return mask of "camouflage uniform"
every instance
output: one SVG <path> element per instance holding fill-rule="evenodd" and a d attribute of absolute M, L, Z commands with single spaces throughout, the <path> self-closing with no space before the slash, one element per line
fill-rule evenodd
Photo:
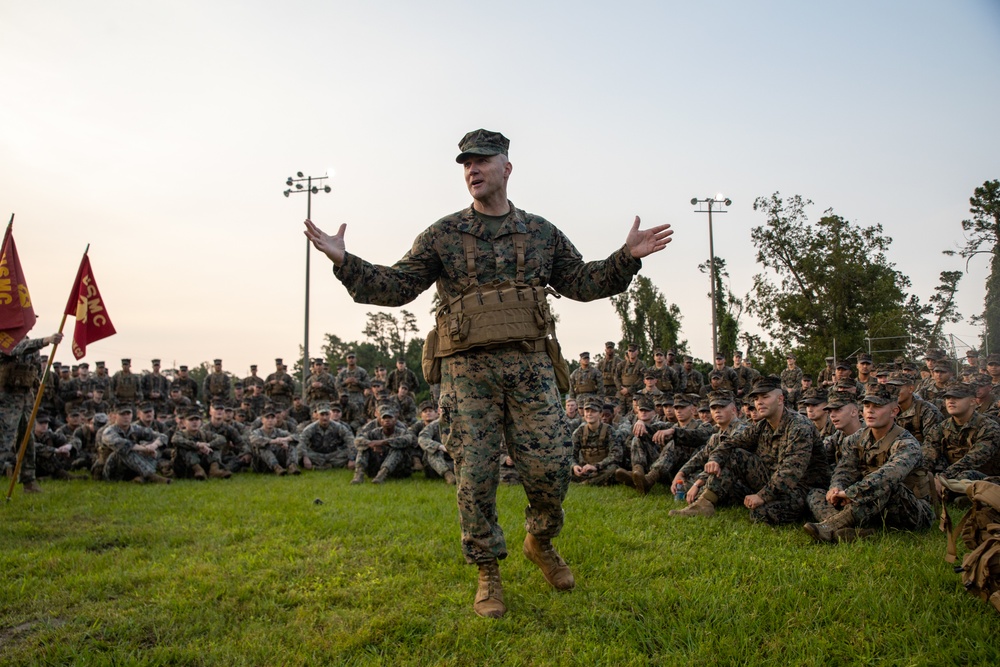
<path fill-rule="evenodd" d="M 354 435 L 347 426 L 339 422 L 331 420 L 327 426 L 323 427 L 319 421 L 315 421 L 308 425 L 299 435 L 299 459 L 308 458 L 315 469 L 345 468 L 348 462 L 356 459 Z"/>
<path fill-rule="evenodd" d="M 134 374 L 123 370 L 118 372 L 112 377 L 110 385 L 111 389 L 111 394 L 104 394 L 116 404 L 122 404 L 134 406 L 138 403 L 142 401 L 142 389 L 140 376 Z"/>
<path fill-rule="evenodd" d="M 69 457 L 64 457 L 57 454 L 56 450 L 70 442 L 64 435 L 51 430 L 47 430 L 40 435 L 35 435 L 36 467 L 36 476 L 48 476 L 56 478 L 62 478 L 66 476 L 76 452 L 75 447 L 71 452 Z"/>
<path fill-rule="evenodd" d="M 688 487 L 697 479 L 707 482 L 708 476 L 703 469 L 713 453 L 719 446 L 721 438 L 735 436 L 749 427 L 747 422 L 738 418 L 731 421 L 725 431 L 717 431 L 711 434 L 705 446 L 698 450 L 686 461 L 677 474 L 683 475 Z"/>
<path fill-rule="evenodd" d="M 183 396 L 191 403 L 197 402 L 198 398 L 199 389 L 197 383 L 193 378 L 189 377 L 184 378 L 178 377 L 171 382 L 171 389 L 178 388 Z"/>
<path fill-rule="evenodd" d="M 806 417 L 790 410 L 786 406 L 776 429 L 772 429 L 768 421 L 763 419 L 741 432 L 720 439 L 720 444 L 708 459 L 721 465 L 721 474 L 709 478 L 706 489 L 712 491 L 720 500 L 727 499 L 731 502 L 741 502 L 746 495 L 758 494 L 764 501 L 763 506 L 750 511 L 751 520 L 777 524 L 795 521 L 801 516 L 809 489 L 828 486 L 830 471 L 816 429 Z"/>
<path fill-rule="evenodd" d="M 425 473 L 432 469 L 437 476 L 444 477 L 447 471 L 454 472 L 454 462 L 448 451 L 441 451 L 442 439 L 440 429 L 440 419 L 431 422 L 421 429 L 417 439 L 418 444 L 424 454 L 425 464 Z"/>
<path fill-rule="evenodd" d="M 226 438 L 202 428 L 196 433 L 190 436 L 185 429 L 178 429 L 170 439 L 170 443 L 173 448 L 172 465 L 175 475 L 179 478 L 192 476 L 194 466 L 199 465 L 205 470 L 209 469 L 212 464 L 222 466 L 221 450 L 226 446 Z M 202 454 L 197 445 L 200 441 L 208 444 L 211 450 L 208 454 Z"/>
<path fill-rule="evenodd" d="M 239 472 L 248 467 L 251 460 L 251 451 L 248 440 L 235 424 L 228 424 L 223 421 L 214 425 L 210 419 L 203 425 L 202 430 L 211 436 L 221 436 L 224 442 L 220 450 L 221 463 L 223 467 L 231 472 Z"/>
<path fill-rule="evenodd" d="M 370 378 L 366 370 L 358 365 L 352 370 L 346 367 L 339 372 L 336 378 L 336 386 L 342 397 L 346 395 L 348 400 L 356 414 L 366 415 L 366 398 L 363 390 L 371 388 Z M 357 383 L 346 383 L 347 378 L 353 378 Z"/>
<path fill-rule="evenodd" d="M 801 381 L 803 376 L 803 372 L 801 368 L 796 367 L 791 369 L 786 368 L 780 373 L 781 385 L 787 391 L 798 390 L 801 386 Z"/>
<path fill-rule="evenodd" d="M 913 395 L 912 403 L 908 409 L 900 412 L 896 419 L 896 423 L 909 432 L 922 444 L 935 426 L 944 420 L 942 413 L 932 404 Z"/>
<path fill-rule="evenodd" d="M 335 379 L 331 373 L 324 371 L 309 375 L 306 381 L 306 399 L 310 408 L 315 408 L 318 403 L 335 403 L 339 402 L 339 395 Z M 314 383 L 319 383 L 320 387 L 313 387 Z"/>
<path fill-rule="evenodd" d="M 203 382 L 202 393 L 206 404 L 210 406 L 217 403 L 220 403 L 227 406 L 231 406 L 230 394 L 231 392 L 231 386 L 230 377 L 223 371 L 215 372 L 213 369 L 205 378 Z"/>
<path fill-rule="evenodd" d="M 133 447 L 137 444 L 157 439 L 163 444 L 166 437 L 132 423 L 127 431 L 116 425 L 109 425 L 100 432 L 99 465 L 103 470 L 103 479 L 107 481 L 126 481 L 136 478 L 147 479 L 157 473 L 156 457 L 135 451 Z"/>
<path fill-rule="evenodd" d="M 658 472 L 661 480 L 671 480 L 676 468 L 681 468 L 692 456 L 706 445 L 713 434 L 713 427 L 695 418 L 684 427 L 676 425 L 672 439 L 666 442 L 649 470 Z"/>
<path fill-rule="evenodd" d="M 170 385 L 170 380 L 165 376 L 158 372 L 154 373 L 147 373 L 142 376 L 142 389 L 144 397 L 151 403 L 158 414 L 163 412 L 166 408 L 169 395 Z"/>
<path fill-rule="evenodd" d="M 594 475 L 587 477 L 572 476 L 571 481 L 589 485 L 604 485 L 614 482 L 614 474 L 622 464 L 623 454 L 623 438 L 620 432 L 608 424 L 599 423 L 595 431 L 587 424 L 582 424 L 573 433 L 573 458 L 576 466 L 593 465 L 597 470 Z"/>
<path fill-rule="evenodd" d="M 395 421 L 393 435 L 386 436 L 381 425 L 376 419 L 363 427 L 354 440 L 356 451 L 356 471 L 361 471 L 373 478 L 382 470 L 386 470 L 389 477 L 409 477 L 412 473 L 412 458 L 409 451 L 415 446 L 414 437 L 401 422 Z M 380 440 L 389 440 L 386 445 L 378 449 L 371 447 L 369 443 Z"/>
<path fill-rule="evenodd" d="M 637 357 L 635 362 L 629 362 L 627 358 L 622 360 L 615 375 L 616 391 L 616 395 L 620 404 L 626 410 L 631 408 L 632 397 L 644 388 L 644 384 L 643 379 L 646 372 L 646 367 L 642 360 Z M 622 389 L 628 390 L 627 396 L 620 393 Z"/>
<path fill-rule="evenodd" d="M 600 371 L 603 383 L 603 390 L 605 399 L 616 397 L 616 387 L 615 378 L 618 377 L 619 367 L 622 362 L 621 358 L 614 356 L 604 356 L 606 357 L 597 365 L 597 369 Z"/>
<path fill-rule="evenodd" d="M 35 339 L 23 338 L 8 354 L 0 352 L 0 470 L 12 470 L 16 465 L 17 455 L 27 428 L 39 382 L 40 368 L 40 356 L 38 351 L 47 345 L 44 338 Z M 28 431 L 29 436 L 20 472 L 20 481 L 27 485 L 35 480 L 35 444 L 33 428 Z"/>
<path fill-rule="evenodd" d="M 298 466 L 298 451 L 297 442 L 298 438 L 287 431 L 276 427 L 268 431 L 261 427 L 252 431 L 249 438 L 253 458 L 252 463 L 253 469 L 258 472 L 270 472 L 279 467 Z M 292 441 L 285 446 L 278 444 L 272 444 L 270 440 L 292 436 Z"/>
<path fill-rule="evenodd" d="M 876 440 L 870 428 L 864 428 L 845 438 L 842 455 L 830 482 L 829 489 L 837 488 L 843 490 L 851 502 L 848 506 L 852 512 L 855 526 L 876 523 L 908 530 L 927 529 L 934 519 L 933 509 L 926 500 L 918 499 L 905 482 L 909 476 L 922 466 L 921 444 L 908 432 L 896 425 L 880 440 Z M 808 499 L 809 507 L 817 521 L 824 521 L 840 511 L 824 498 L 828 489 L 817 488 L 810 491 Z"/>
<path fill-rule="evenodd" d="M 463 550 L 468 563 L 483 563 L 507 556 L 505 539 L 498 522 L 495 498 L 502 444 L 506 443 L 530 502 L 526 514 L 526 530 L 541 539 L 556 537 L 563 525 L 562 501 L 568 488 L 571 462 L 570 440 L 551 359 L 545 351 L 527 351 L 521 342 L 472 349 L 441 358 L 440 417 L 443 441 L 456 463 Z M 440 220 L 419 235 L 408 253 L 392 267 L 374 266 L 349 253 L 334 271 L 355 301 L 387 306 L 405 305 L 436 281 L 443 303 L 462 294 L 473 280 L 481 284 L 515 279 L 519 239 L 530 239 L 523 247 L 523 283 L 550 287 L 568 297 L 585 301 L 623 292 L 641 266 L 624 245 L 605 261 L 585 263 L 568 238 L 548 221 L 510 206 L 510 212 L 495 233 L 491 232 L 471 207 Z M 474 257 L 466 257 L 462 233 L 475 236 Z"/>
<path fill-rule="evenodd" d="M 989 418 L 974 412 L 971 419 L 965 425 L 958 425 L 953 417 L 949 417 L 933 428 L 923 444 L 923 453 L 927 463 L 935 473 L 940 473 L 948 479 L 969 479 L 976 480 L 1000 474 L 1000 425 Z"/>
<path fill-rule="evenodd" d="M 570 385 L 568 397 L 577 400 L 580 406 L 589 399 L 596 397 L 603 391 L 604 384 L 603 375 L 597 367 L 592 364 L 585 369 L 582 366 L 573 371 L 570 375 Z"/>
<path fill-rule="evenodd" d="M 680 391 L 679 386 L 681 382 L 674 369 L 668 365 L 656 366 L 654 362 L 653 366 L 646 368 L 646 375 L 652 374 L 656 379 L 656 387 L 661 393 L 670 394 Z"/>
<path fill-rule="evenodd" d="M 388 392 L 392 394 L 397 394 L 399 385 L 406 384 L 412 394 L 418 390 L 419 384 L 416 374 L 408 368 L 404 368 L 401 372 L 397 367 L 389 373 L 386 379 L 386 387 Z"/>
<path fill-rule="evenodd" d="M 292 398 L 295 393 L 295 385 L 294 380 L 288 373 L 283 370 L 277 370 L 266 378 L 264 388 L 264 394 L 277 408 L 286 409 L 290 407 L 292 402 Z"/>

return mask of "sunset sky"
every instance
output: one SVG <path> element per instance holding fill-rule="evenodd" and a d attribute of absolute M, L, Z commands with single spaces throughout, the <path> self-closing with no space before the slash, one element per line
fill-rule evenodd
<path fill-rule="evenodd" d="M 292 361 L 302 341 L 306 196 L 282 197 L 289 174 L 331 175 L 332 192 L 314 197 L 312 218 L 329 232 L 346 221 L 348 250 L 376 263 L 392 264 L 426 225 L 471 203 L 454 158 L 463 133 L 483 126 L 511 138 L 510 198 L 517 206 L 546 217 L 568 234 L 587 259 L 602 258 L 621 245 L 635 214 L 647 225 L 671 223 L 676 239 L 664 252 L 646 261 L 643 270 L 682 312 L 682 336 L 697 357 L 712 353 L 707 279 L 696 267 L 708 258 L 707 219 L 688 202 L 720 193 L 734 200 L 727 214 L 715 218 L 715 253 L 728 261 L 735 293 L 745 295 L 756 272 L 749 230 L 765 220 L 751 208 L 755 198 L 777 192 L 812 199 L 812 220 L 828 209 L 864 226 L 879 223 L 894 240 L 889 255 L 923 301 L 932 294 L 940 271 L 964 269 L 964 261 L 940 254 L 963 243 L 961 226 L 974 187 L 1000 176 L 1000 3 L 990 0 L 807 3 L 803 2 L 411 2 L 50 1 L 0 2 L 0 216 L 16 213 L 14 233 L 37 315 L 35 337 L 55 332 L 83 250 L 89 242 L 92 267 L 119 335 L 92 345 L 87 360 L 131 358 L 138 370 L 158 356 L 169 366 L 223 358 L 227 369 L 244 376 L 252 362 L 269 372 L 277 355 Z M 359 340 L 369 306 L 354 305 L 322 256 L 313 252 L 311 351 L 316 355 L 324 332 Z M 610 303 L 579 304 L 556 302 L 567 358 L 620 336 Z M 987 261 L 978 259 L 959 285 L 959 310 L 967 317 L 982 311 Z M 429 292 L 409 306 L 425 334 L 431 323 Z M 971 344 L 980 332 L 965 321 L 947 330 Z M 73 359 L 67 341 L 56 358 Z"/>

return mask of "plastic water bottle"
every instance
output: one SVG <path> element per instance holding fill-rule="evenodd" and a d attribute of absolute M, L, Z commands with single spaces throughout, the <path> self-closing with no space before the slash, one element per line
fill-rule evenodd
<path fill-rule="evenodd" d="M 677 501 L 684 501 L 686 496 L 686 490 L 684 484 L 679 484 L 675 486 L 675 492 L 674 496 Z"/>

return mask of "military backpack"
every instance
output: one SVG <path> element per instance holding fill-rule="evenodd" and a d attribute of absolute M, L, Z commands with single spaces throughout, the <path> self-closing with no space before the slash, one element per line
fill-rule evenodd
<path fill-rule="evenodd" d="M 942 510 L 941 529 L 948 533 L 948 544 L 945 560 L 950 563 L 956 562 L 957 541 L 960 537 L 970 551 L 964 557 L 960 566 L 955 566 L 955 571 L 960 574 L 964 588 L 971 594 L 992 605 L 1000 613 L 1000 486 L 987 481 L 975 481 L 968 484 L 964 490 L 972 506 L 953 531 L 946 508 Z M 953 481 L 948 481 L 948 486 L 954 490 L 959 490 Z"/>

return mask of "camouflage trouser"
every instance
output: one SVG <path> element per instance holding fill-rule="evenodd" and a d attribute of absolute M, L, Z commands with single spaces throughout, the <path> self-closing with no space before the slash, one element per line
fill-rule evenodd
<path fill-rule="evenodd" d="M 0 391 L 0 471 L 14 470 L 17 456 L 34 403 L 34 397 L 25 393 Z M 26 448 L 20 473 L 20 482 L 25 483 L 32 482 L 35 478 L 35 443 L 32 429 Z"/>
<path fill-rule="evenodd" d="M 429 454 L 425 453 L 425 475 L 429 478 L 443 477 L 447 471 L 454 471 L 454 462 L 446 452 L 436 451 Z"/>
<path fill-rule="evenodd" d="M 721 503 L 726 502 L 742 505 L 745 496 L 755 494 L 771 480 L 772 472 L 758 455 L 736 447 L 732 452 L 728 462 L 718 475 L 710 475 L 705 489 L 715 493 Z M 751 520 L 775 525 L 794 522 L 800 518 L 805 508 L 805 490 L 795 489 L 749 512 Z"/>
<path fill-rule="evenodd" d="M 443 359 L 440 407 L 442 440 L 455 463 L 463 552 L 468 563 L 478 563 L 505 558 L 507 551 L 504 535 L 497 516 L 496 495 L 504 443 L 524 487 L 529 504 L 525 511 L 527 532 L 541 538 L 553 538 L 559 534 L 564 518 L 562 503 L 568 489 L 572 460 L 571 439 L 550 359 L 545 352 L 524 352 L 513 345 L 496 349 L 468 351 Z"/>
<path fill-rule="evenodd" d="M 47 476 L 59 477 L 68 472 L 72 460 L 75 454 L 75 451 L 68 457 L 61 456 L 56 453 L 56 448 L 52 447 L 36 447 L 36 467 L 35 474 L 42 477 Z"/>
<path fill-rule="evenodd" d="M 632 437 L 630 443 L 629 452 L 632 466 L 641 466 L 648 471 L 650 465 L 657 460 L 660 454 L 659 446 L 652 441 L 651 435 L 639 437 Z"/>
<path fill-rule="evenodd" d="M 386 446 L 381 448 L 381 451 L 366 447 L 358 450 L 356 458 L 356 470 L 361 470 L 370 477 L 376 476 L 381 469 L 385 469 L 388 475 L 394 477 L 409 477 L 412 473 L 412 460 L 409 454 L 409 449 L 399 449 Z"/>
<path fill-rule="evenodd" d="M 172 465 L 175 476 L 179 478 L 184 478 L 193 476 L 193 467 L 199 464 L 206 472 L 212 464 L 222 465 L 221 453 L 214 449 L 208 454 L 203 454 L 197 450 L 180 449 L 175 448 L 172 458 Z"/>
<path fill-rule="evenodd" d="M 260 472 L 271 472 L 277 466 L 281 466 L 286 468 L 293 464 L 298 465 L 298 447 L 290 444 L 287 448 L 277 445 L 269 445 L 265 447 L 254 449 L 252 465 L 255 471 Z"/>
<path fill-rule="evenodd" d="M 111 453 L 104 465 L 103 472 L 103 478 L 107 481 L 127 481 L 136 477 L 147 478 L 157 472 L 156 459 L 132 450 L 118 451 Z"/>
<path fill-rule="evenodd" d="M 660 478 L 668 483 L 676 472 L 698 451 L 699 447 L 687 447 L 678 444 L 675 440 L 672 439 L 665 444 L 658 457 L 652 465 L 650 470 L 656 470 L 660 472 Z"/>
<path fill-rule="evenodd" d="M 927 501 L 918 499 L 908 487 L 901 483 L 875 488 L 864 497 L 855 498 L 850 505 L 856 526 L 860 527 L 867 524 L 891 527 L 907 530 L 921 530 L 929 528 L 934 521 L 934 511 Z M 817 488 L 810 491 L 807 497 L 808 506 L 817 521 L 823 521 L 841 510 L 826 501 L 826 490 Z"/>
<path fill-rule="evenodd" d="M 330 452 L 317 452 L 299 446 L 299 459 L 301 460 L 308 457 L 310 461 L 315 469 L 345 468 L 349 460 L 349 452 L 346 447 Z"/>
<path fill-rule="evenodd" d="M 588 477 L 579 477 L 574 474 L 571 477 L 571 482 L 586 485 L 599 486 L 612 485 L 617 483 L 614 476 L 619 467 L 615 465 L 611 465 L 604 471 Z"/>

